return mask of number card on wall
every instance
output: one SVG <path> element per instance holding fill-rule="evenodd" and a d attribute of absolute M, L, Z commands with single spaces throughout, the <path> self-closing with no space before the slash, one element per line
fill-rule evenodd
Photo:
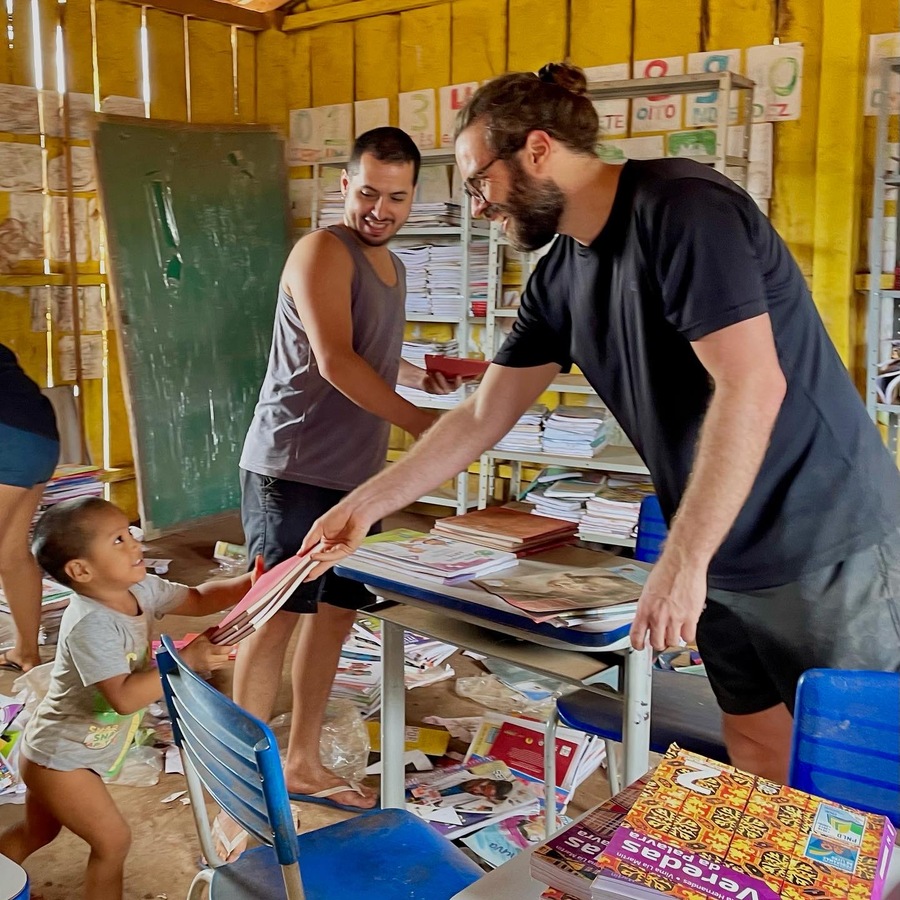
<path fill-rule="evenodd" d="M 422 90 L 400 93 L 398 98 L 399 104 L 399 127 L 408 133 L 420 149 L 431 149 L 435 148 L 436 124 L 435 93 L 433 89 Z"/>
<path fill-rule="evenodd" d="M 800 119 L 802 92 L 803 46 L 800 42 L 776 45 L 765 45 L 749 48 L 747 52 L 747 76 L 755 82 L 753 94 L 753 120 L 757 122 L 768 121 L 774 122 Z"/>
<path fill-rule="evenodd" d="M 632 132 L 662 132 L 682 129 L 683 96 L 679 95 L 652 95 L 635 99 L 632 106 Z M 684 75 L 684 58 L 679 56 L 638 61 L 634 63 L 634 78 L 655 78 L 670 75 Z"/>
<path fill-rule="evenodd" d="M 615 99 L 613 100 L 602 100 L 593 102 L 599 118 L 601 138 L 623 136 L 627 134 L 629 115 L 629 99 Z M 621 63 L 602 66 L 588 67 L 583 70 L 589 83 L 626 80 L 629 78 L 629 63 Z"/>
<path fill-rule="evenodd" d="M 321 106 L 319 110 L 319 120 L 321 132 L 321 142 L 324 158 L 348 157 L 352 151 L 353 135 L 352 123 L 353 107 L 351 103 Z"/>
<path fill-rule="evenodd" d="M 459 84 L 439 88 L 441 138 L 440 147 L 452 147 L 456 121 L 458 114 L 478 88 L 478 81 Z"/>
<path fill-rule="evenodd" d="M 900 56 L 900 33 L 870 34 L 865 103 L 865 116 L 877 115 L 880 108 L 880 97 L 882 85 L 881 59 Z M 900 74 L 894 72 L 890 77 L 889 86 L 890 112 L 896 114 L 900 109 Z"/>
<path fill-rule="evenodd" d="M 612 164 L 623 163 L 629 159 L 654 159 L 661 158 L 665 155 L 662 135 L 654 135 L 633 138 L 605 141 L 598 147 L 598 154 L 604 161 Z"/>
<path fill-rule="evenodd" d="M 321 137 L 321 130 L 318 124 L 320 113 L 318 108 L 289 110 L 289 119 L 288 164 L 294 166 L 310 164 L 319 160 L 322 152 Z"/>
<path fill-rule="evenodd" d="M 389 102 L 387 98 L 380 98 L 367 100 L 356 101 L 354 105 L 355 131 L 355 137 L 375 128 L 388 126 L 390 122 Z"/>
<path fill-rule="evenodd" d="M 727 71 L 740 73 L 741 50 L 737 49 L 719 51 L 706 51 L 688 54 L 688 73 L 706 73 L 715 74 Z M 710 126 L 717 124 L 717 105 L 719 98 L 717 89 L 703 94 L 690 94 L 685 97 L 685 127 Z M 731 99 L 729 113 L 729 122 L 734 123 L 738 121 L 739 92 L 733 92 Z"/>

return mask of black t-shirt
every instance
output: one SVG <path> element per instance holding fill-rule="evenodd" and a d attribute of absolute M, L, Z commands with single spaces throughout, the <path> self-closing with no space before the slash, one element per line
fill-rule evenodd
<path fill-rule="evenodd" d="M 682 498 L 695 457 L 700 428 L 712 395 L 711 380 L 689 343 L 734 323 L 768 312 L 788 389 L 764 461 L 746 504 L 709 568 L 710 587 L 746 591 L 791 582 L 803 573 L 834 563 L 878 541 L 900 523 L 900 476 L 828 336 L 797 265 L 779 236 L 746 193 L 716 171 L 690 160 L 628 161 L 623 169 L 608 223 L 589 248 L 561 235 L 537 267 L 523 295 L 518 320 L 493 362 L 514 368 L 557 363 L 566 371 L 577 364 L 635 445 L 648 466 L 665 515 L 670 521 Z"/>
<path fill-rule="evenodd" d="M 57 440 L 58 435 L 54 412 L 51 403 L 41 392 L 37 384 L 26 375 L 19 365 L 13 352 L 0 343 L 0 423 L 19 429 Z"/>

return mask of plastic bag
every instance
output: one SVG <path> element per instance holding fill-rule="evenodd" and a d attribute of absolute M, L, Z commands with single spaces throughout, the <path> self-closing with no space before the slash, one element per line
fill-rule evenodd
<path fill-rule="evenodd" d="M 344 699 L 330 700 L 327 707 L 320 740 L 320 755 L 324 765 L 341 777 L 351 781 L 360 781 L 364 776 L 370 750 L 370 742 L 368 732 L 361 714 L 351 701 Z"/>
<path fill-rule="evenodd" d="M 556 695 L 538 702 L 530 701 L 518 692 L 506 686 L 494 675 L 465 677 L 457 679 L 455 689 L 458 695 L 472 700 L 488 708 L 505 713 L 518 714 L 545 721 L 555 709 Z"/>
<path fill-rule="evenodd" d="M 55 662 L 51 661 L 32 668 L 15 679 L 13 686 L 14 692 L 26 691 L 25 710 L 30 715 L 46 694 L 49 688 L 51 673 Z"/>
<path fill-rule="evenodd" d="M 162 770 L 162 755 L 159 750 L 151 746 L 140 746 L 135 744 L 128 750 L 121 770 L 113 779 L 103 779 L 110 784 L 143 787 L 153 786 L 159 783 L 159 776 Z"/>

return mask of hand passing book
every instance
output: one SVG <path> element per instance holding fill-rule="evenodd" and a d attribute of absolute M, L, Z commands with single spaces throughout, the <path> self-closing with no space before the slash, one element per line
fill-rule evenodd
<path fill-rule="evenodd" d="M 209 637 L 212 644 L 235 644 L 254 633 L 280 609 L 315 566 L 316 562 L 310 558 L 293 556 L 258 577 L 255 583 L 240 602 L 222 620 Z"/>

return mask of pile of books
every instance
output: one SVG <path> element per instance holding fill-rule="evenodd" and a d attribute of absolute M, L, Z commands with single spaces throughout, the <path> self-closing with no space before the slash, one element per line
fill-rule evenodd
<path fill-rule="evenodd" d="M 535 515 L 552 517 L 580 523 L 584 516 L 586 502 L 606 485 L 607 475 L 597 472 L 572 472 L 564 475 L 550 483 L 538 486 L 525 495 L 525 500 L 535 506 L 531 513 Z"/>
<path fill-rule="evenodd" d="M 587 458 L 595 457 L 607 443 L 606 425 L 609 415 L 605 409 L 586 406 L 566 406 L 562 405 L 557 407 L 545 421 L 542 442 L 543 451 L 550 454 Z"/>
<path fill-rule="evenodd" d="M 332 698 L 348 699 L 366 719 L 378 712 L 381 706 L 382 646 L 382 622 L 374 617 L 360 617 L 355 623 L 344 643 L 331 693 Z M 410 632 L 405 632 L 404 680 L 407 690 L 454 677 L 455 671 L 445 662 L 457 649 L 451 645 Z"/>
<path fill-rule="evenodd" d="M 470 314 L 479 317 L 486 316 L 489 264 L 489 244 L 484 241 L 470 243 L 468 249 L 469 271 L 469 284 Z"/>
<path fill-rule="evenodd" d="M 672 745 L 654 772 L 536 850 L 532 858 L 532 877 L 579 900 L 648 900 L 671 897 L 693 900 L 708 898 L 767 898 L 837 900 L 878 897 L 894 846 L 895 830 L 886 818 L 834 803 L 715 762 Z"/>
<path fill-rule="evenodd" d="M 426 581 L 449 584 L 510 567 L 518 563 L 515 554 L 436 533 L 426 534 L 407 529 L 396 529 L 366 539 L 353 556 L 355 559 L 386 567 Z"/>
<path fill-rule="evenodd" d="M 432 245 L 429 249 L 429 256 L 427 264 L 427 290 L 432 314 L 437 318 L 460 320 L 464 312 L 463 288 L 461 282 L 462 244 L 457 242 L 452 244 Z"/>
<path fill-rule="evenodd" d="M 35 512 L 31 525 L 32 530 L 43 511 L 57 503 L 67 500 L 93 496 L 102 498 L 105 486 L 99 477 L 101 469 L 92 465 L 63 464 L 58 466 L 43 492 L 40 504 Z"/>
<path fill-rule="evenodd" d="M 64 586 L 45 576 L 42 581 L 41 615 L 38 639 L 39 644 L 53 645 L 57 643 L 60 621 L 65 610 L 75 593 L 73 589 Z M 12 618 L 12 614 L 7 597 L 0 587 L 0 641 L 4 646 L 13 644 L 15 640 L 15 631 Z"/>
<path fill-rule="evenodd" d="M 407 317 L 430 315 L 432 311 L 430 299 L 428 295 L 426 270 L 429 256 L 429 248 L 426 244 L 417 246 L 405 246 L 393 248 L 393 252 L 399 257 L 404 264 L 406 272 L 406 291 L 405 306 Z"/>
<path fill-rule="evenodd" d="M 450 537 L 484 547 L 511 552 L 520 556 L 572 542 L 576 532 L 576 524 L 560 519 L 531 516 L 529 512 L 505 506 L 496 506 L 437 520 L 431 534 Z"/>
<path fill-rule="evenodd" d="M 630 480 L 627 476 L 609 476 L 605 485 L 586 501 L 585 511 L 579 522 L 578 538 L 582 540 L 602 542 L 611 537 L 617 540 L 627 540 L 636 537 L 641 504 L 647 496 L 654 493 L 654 486 L 639 475 Z"/>
<path fill-rule="evenodd" d="M 548 412 L 548 408 L 542 404 L 537 404 L 532 406 L 521 416 L 513 427 L 496 445 L 496 450 L 501 450 L 521 452 L 532 451 L 540 451 L 542 447 L 541 439 L 543 428 L 543 422 Z"/>

